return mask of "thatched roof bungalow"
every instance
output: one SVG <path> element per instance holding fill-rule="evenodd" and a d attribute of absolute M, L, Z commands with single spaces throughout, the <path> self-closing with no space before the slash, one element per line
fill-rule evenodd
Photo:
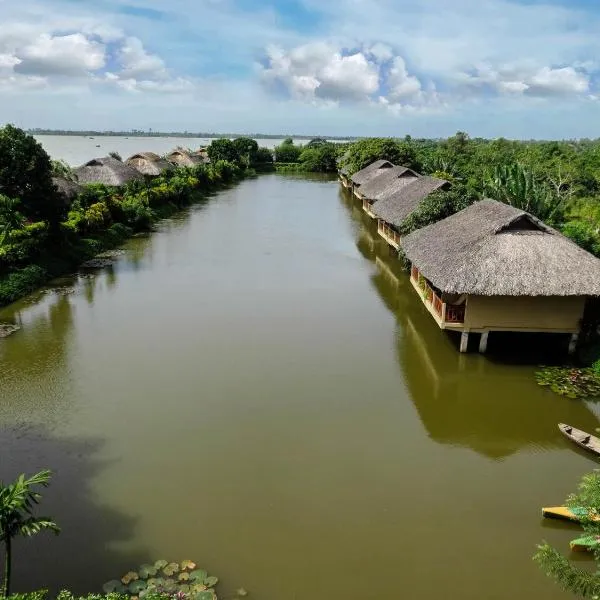
<path fill-rule="evenodd" d="M 393 248 L 400 249 L 400 236 L 398 229 L 405 219 L 418 208 L 421 202 L 434 191 L 450 188 L 450 183 L 444 180 L 428 176 L 422 176 L 411 180 L 405 185 L 400 186 L 379 200 L 370 205 L 369 211 L 378 221 L 378 232 Z"/>
<path fill-rule="evenodd" d="M 352 185 L 353 192 L 357 195 L 357 190 L 371 180 L 385 172 L 385 171 L 394 167 L 395 165 L 389 161 L 385 160 L 377 160 L 355 173 L 349 178 Z"/>
<path fill-rule="evenodd" d="M 176 166 L 183 167 L 192 167 L 204 162 L 203 158 L 196 153 L 190 152 L 181 148 L 177 148 L 166 156 L 166 160 Z"/>
<path fill-rule="evenodd" d="M 394 194 L 400 190 L 405 186 L 415 181 L 420 175 L 414 171 L 404 166 L 396 166 L 386 170 L 360 187 L 356 194 L 358 198 L 363 200 L 363 210 L 372 218 L 376 218 L 372 212 L 371 207 L 375 201 L 383 199 Z"/>
<path fill-rule="evenodd" d="M 563 333 L 571 335 L 569 350 L 574 351 L 587 297 L 600 296 L 600 261 L 565 237 L 526 212 L 492 200 L 482 200 L 446 219 L 418 230 L 403 238 L 402 247 L 411 264 L 411 281 L 440 328 L 461 331 L 461 351 L 466 351 L 470 332 L 480 333 L 480 351 L 485 352 L 489 331 L 509 331 Z"/>
<path fill-rule="evenodd" d="M 74 171 L 80 184 L 92 184 L 96 183 L 118 187 L 135 180 L 143 180 L 143 175 L 132 167 L 112 157 L 105 157 L 91 160 Z"/>
<path fill-rule="evenodd" d="M 160 175 L 165 171 L 174 169 L 174 167 L 171 163 L 157 154 L 152 152 L 145 152 L 135 154 L 128 158 L 125 163 L 138 171 L 143 175 L 150 177 L 156 177 Z"/>
<path fill-rule="evenodd" d="M 65 205 L 70 205 L 73 201 L 84 189 L 80 184 L 64 177 L 52 177 L 52 182 L 58 193 L 64 201 Z"/>

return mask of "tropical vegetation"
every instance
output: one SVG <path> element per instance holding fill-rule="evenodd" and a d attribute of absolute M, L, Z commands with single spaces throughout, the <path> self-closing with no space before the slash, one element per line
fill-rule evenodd
<path fill-rule="evenodd" d="M 553 577 L 562 588 L 582 598 L 596 598 L 600 596 L 600 544 L 597 540 L 592 546 L 593 555 L 596 565 L 596 570 L 584 569 L 577 567 L 560 552 L 545 542 L 539 546 L 534 559 L 548 576 Z M 581 515 L 581 522 L 584 532 L 593 539 L 600 540 L 600 485 L 600 472 L 595 471 L 584 476 L 579 485 L 577 492 L 569 496 L 565 502 L 568 507 L 576 510 L 578 515 Z"/>
<path fill-rule="evenodd" d="M 2 584 L 0 588 L 0 597 L 5 599 L 10 593 L 13 550 L 12 546 L 14 538 L 18 536 L 31 537 L 42 531 L 48 530 L 58 534 L 60 530 L 58 526 L 51 518 L 34 515 L 34 509 L 41 499 L 41 495 L 34 489 L 38 487 L 48 487 L 51 476 L 51 471 L 45 470 L 26 478 L 23 473 L 13 483 L 5 484 L 0 480 L 0 542 L 3 546 L 4 554 L 4 570 Z"/>

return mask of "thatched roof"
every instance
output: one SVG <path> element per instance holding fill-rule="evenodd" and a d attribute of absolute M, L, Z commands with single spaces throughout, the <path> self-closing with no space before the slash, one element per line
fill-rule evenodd
<path fill-rule="evenodd" d="M 404 220 L 412 213 L 427 196 L 437 190 L 441 189 L 450 185 L 447 181 L 427 176 L 422 176 L 411 181 L 406 185 L 402 186 L 391 193 L 386 195 L 381 199 L 376 201 L 372 206 L 372 212 L 378 217 L 392 225 L 396 226 L 400 226 Z"/>
<path fill-rule="evenodd" d="M 75 173 L 80 184 L 89 184 L 98 183 L 110 186 L 121 186 L 133 180 L 143 180 L 143 175 L 130 166 L 112 157 L 105 157 L 92 160 L 75 170 Z"/>
<path fill-rule="evenodd" d="M 600 260 L 596 258 L 556 231 L 526 212 L 493 200 L 482 200 L 446 219 L 418 230 L 402 239 L 402 247 L 408 258 L 436 287 L 446 292 L 463 294 L 521 296 L 600 296 Z"/>
<path fill-rule="evenodd" d="M 386 160 L 377 160 L 361 170 L 357 172 L 351 177 L 351 181 L 358 186 L 363 185 L 386 170 L 395 166 L 394 164 Z"/>
<path fill-rule="evenodd" d="M 406 167 L 400 166 L 395 166 L 388 169 L 384 169 L 381 173 L 360 187 L 360 194 L 369 200 L 376 200 L 381 199 L 394 193 L 420 176 L 418 173 Z"/>
<path fill-rule="evenodd" d="M 83 191 L 83 187 L 76 182 L 70 180 L 63 177 L 53 177 L 52 182 L 58 192 L 63 198 L 69 202 L 73 200 Z"/>
<path fill-rule="evenodd" d="M 204 162 L 203 158 L 197 154 L 181 149 L 176 149 L 166 156 L 166 160 L 171 163 L 178 166 L 191 167 L 200 164 Z"/>
<path fill-rule="evenodd" d="M 155 153 L 149 152 L 134 154 L 124 162 L 128 165 L 132 167 L 144 175 L 150 176 L 152 177 L 161 175 L 163 171 L 172 169 L 174 168 L 172 164 Z"/>

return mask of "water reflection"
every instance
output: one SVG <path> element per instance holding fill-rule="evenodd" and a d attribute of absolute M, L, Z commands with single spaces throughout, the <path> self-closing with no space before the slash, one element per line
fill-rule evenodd
<path fill-rule="evenodd" d="M 123 514 L 100 501 L 90 482 L 111 465 L 107 462 L 99 459 L 98 455 L 103 445 L 101 440 L 59 439 L 40 427 L 22 426 L 17 428 L 0 428 L 0 446 L 3 450 L 0 465 L 0 480 L 11 481 L 21 472 L 29 474 L 51 466 L 54 471 L 52 484 L 44 493 L 42 512 L 51 515 L 62 528 L 60 536 L 43 533 L 30 540 L 18 539 L 15 544 L 13 588 L 22 592 L 45 588 L 54 593 L 67 588 L 78 594 L 100 589 L 104 582 L 122 574 L 125 565 L 137 566 L 154 558 L 137 548 L 124 548 L 123 544 L 134 538 L 136 521 L 132 516 Z"/>
<path fill-rule="evenodd" d="M 431 438 L 438 443 L 469 448 L 488 458 L 501 459 L 520 451 L 568 447 L 557 428 L 557 423 L 563 421 L 580 424 L 583 428 L 593 431 L 600 426 L 598 419 L 585 403 L 563 399 L 536 385 L 533 376 L 534 367 L 505 364 L 476 354 L 465 355 L 458 353 L 453 339 L 445 332 L 440 331 L 416 295 L 396 256 L 378 235 L 374 223 L 352 202 L 352 216 L 360 225 L 356 244 L 362 255 L 377 266 L 371 277 L 371 283 L 389 310 L 395 314 L 397 320 L 396 351 L 399 365 L 422 423 Z M 348 206 L 352 200 L 343 194 L 344 203 Z"/>

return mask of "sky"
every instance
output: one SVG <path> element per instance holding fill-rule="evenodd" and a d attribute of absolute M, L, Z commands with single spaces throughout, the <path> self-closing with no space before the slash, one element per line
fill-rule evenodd
<path fill-rule="evenodd" d="M 0 121 L 27 128 L 220 132 L 353 136 L 389 136 L 446 137 L 461 129 L 473 136 L 550 139 L 600 137 L 600 2 L 593 0 L 0 0 Z"/>

